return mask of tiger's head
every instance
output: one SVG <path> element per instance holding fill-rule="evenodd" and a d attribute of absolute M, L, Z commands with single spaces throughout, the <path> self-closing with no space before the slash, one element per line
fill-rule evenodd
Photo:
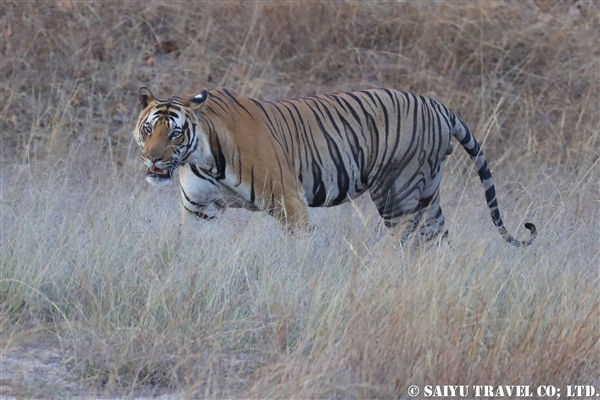
<path fill-rule="evenodd" d="M 172 97 L 165 100 L 156 99 L 149 89 L 142 87 L 139 91 L 139 99 L 143 108 L 139 116 L 134 133 L 135 138 L 142 151 L 142 161 L 148 168 L 146 180 L 154 184 L 166 184 L 171 182 L 173 173 L 179 166 L 185 163 L 195 163 L 202 164 L 203 156 L 208 156 L 210 151 L 208 138 L 202 129 L 195 111 L 200 111 L 208 98 L 208 93 L 205 89 L 199 94 L 193 97 L 187 98 Z"/>

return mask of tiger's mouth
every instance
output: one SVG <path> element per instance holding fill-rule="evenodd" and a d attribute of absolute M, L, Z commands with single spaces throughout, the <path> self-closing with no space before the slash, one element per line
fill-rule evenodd
<path fill-rule="evenodd" d="M 162 169 L 155 166 L 150 166 L 152 167 L 148 168 L 146 179 L 155 183 L 168 183 L 172 178 L 172 169 Z"/>

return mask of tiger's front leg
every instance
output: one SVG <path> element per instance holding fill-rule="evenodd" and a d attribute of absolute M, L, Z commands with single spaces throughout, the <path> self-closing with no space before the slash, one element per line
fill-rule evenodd
<path fill-rule="evenodd" d="M 181 221 L 179 231 L 179 237 L 184 240 L 192 236 L 193 231 L 197 224 L 206 221 L 216 218 L 224 210 L 224 203 L 217 183 L 209 176 L 202 175 L 201 171 L 193 166 L 186 164 L 179 169 L 180 179 L 180 188 L 182 204 L 181 217 Z"/>
<path fill-rule="evenodd" d="M 302 186 L 291 177 L 291 181 L 285 186 L 277 182 L 270 181 L 266 183 L 256 180 L 257 183 L 255 187 L 270 187 L 270 190 L 261 191 L 250 197 L 257 209 L 266 212 L 275 218 L 284 226 L 288 233 L 293 234 L 297 232 L 306 232 L 312 229 L 310 222 L 308 206 Z"/>
<path fill-rule="evenodd" d="M 308 207 L 305 199 L 298 196 L 288 196 L 283 199 L 281 204 L 276 206 L 275 210 L 273 210 L 272 215 L 278 219 L 284 226 L 288 232 L 292 234 L 300 232 L 308 232 L 315 228 L 311 225 L 309 216 Z"/>

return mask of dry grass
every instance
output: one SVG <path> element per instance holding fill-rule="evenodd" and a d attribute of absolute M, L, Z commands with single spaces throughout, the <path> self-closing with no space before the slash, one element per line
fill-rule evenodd
<path fill-rule="evenodd" d="M 587 1 L 577 8 L 566 2 L 404 3 L 337 2 L 199 3 L 152 2 L 94 3 L 68 2 L 0 3 L 1 58 L 0 63 L 1 194 L 0 317 L 4 358 L 10 346 L 41 335 L 53 337 L 71 380 L 80 384 L 78 393 L 129 396 L 168 391 L 183 397 L 353 397 L 404 398 L 410 384 L 512 385 L 600 385 L 597 375 L 600 364 L 599 236 L 600 71 L 599 6 Z M 484 144 L 496 181 L 504 220 L 517 237 L 524 236 L 523 220 L 536 222 L 541 234 L 531 248 L 517 249 L 505 245 L 491 224 L 480 185 L 469 173 L 468 157 L 459 150 L 450 158 L 442 186 L 442 200 L 451 230 L 451 246 L 412 257 L 403 255 L 386 236 L 372 204 L 366 201 L 311 213 L 318 227 L 313 235 L 287 237 L 272 218 L 261 214 L 230 210 L 216 222 L 198 224 L 196 234 L 184 247 L 175 240 L 180 205 L 176 188 L 147 187 L 130 132 L 138 110 L 136 93 L 143 84 L 161 96 L 223 86 L 238 92 L 266 99 L 379 86 L 415 91 L 440 100 L 459 113 Z M 47 396 L 47 387 L 12 387 L 14 396 Z M 52 397 L 75 395 L 56 384 Z"/>

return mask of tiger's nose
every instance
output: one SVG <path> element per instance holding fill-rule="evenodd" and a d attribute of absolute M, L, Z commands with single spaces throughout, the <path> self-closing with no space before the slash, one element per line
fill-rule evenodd
<path fill-rule="evenodd" d="M 149 156 L 148 157 L 148 158 L 151 162 L 156 163 L 156 162 L 161 160 L 163 158 L 156 158 Z"/>

